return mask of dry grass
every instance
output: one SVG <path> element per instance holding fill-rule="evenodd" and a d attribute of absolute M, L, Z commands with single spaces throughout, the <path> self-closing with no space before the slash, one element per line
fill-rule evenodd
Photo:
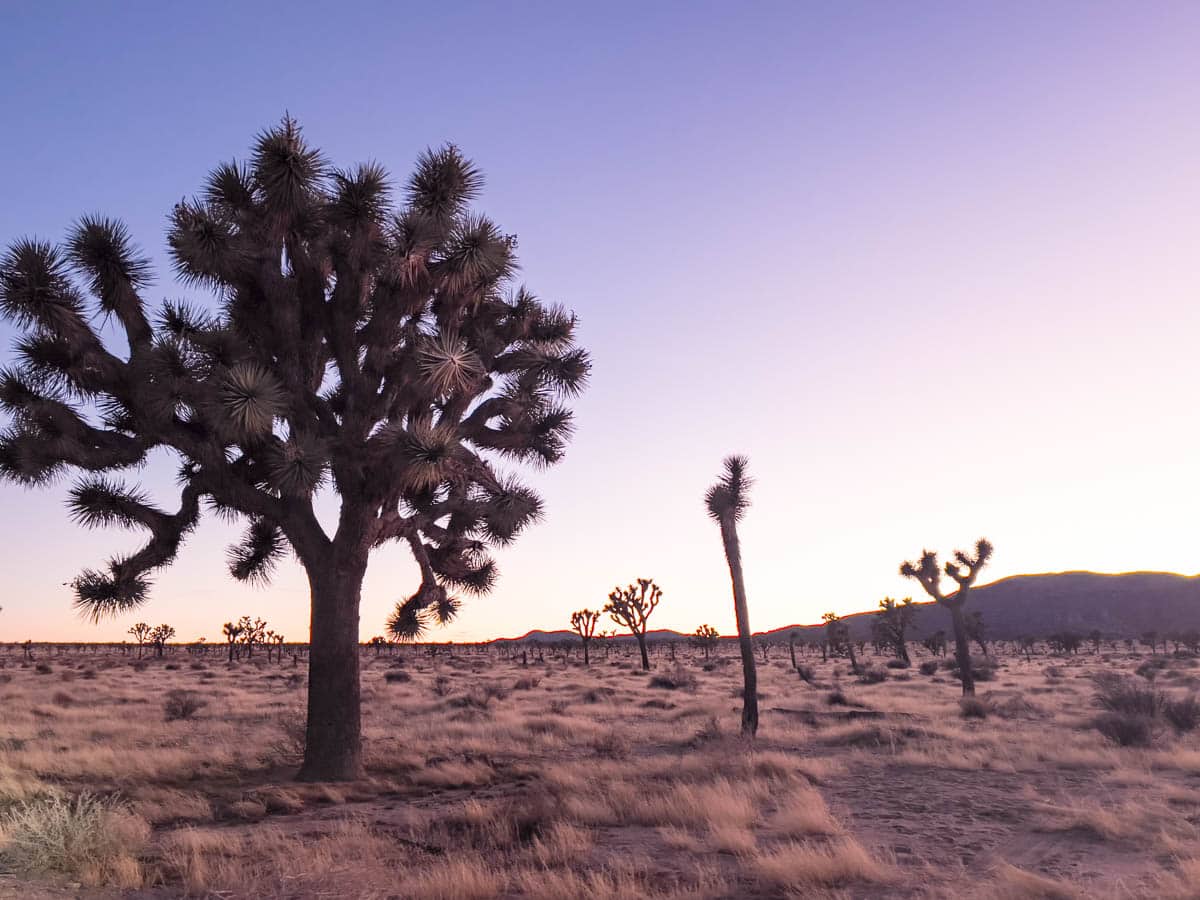
<path fill-rule="evenodd" d="M 1200 771 L 1195 736 L 1166 731 L 1151 748 L 1114 747 L 1092 729 L 1094 675 L 1105 666 L 1129 675 L 1141 658 L 1054 660 L 1056 678 L 1045 676 L 1046 662 L 1005 659 L 980 699 L 988 717 L 963 720 L 954 681 L 904 672 L 878 684 L 854 684 L 844 662 L 804 658 L 821 690 L 803 682 L 783 659 L 759 667 L 764 699 L 760 737 L 752 746 L 738 738 L 737 666 L 703 666 L 686 653 L 658 667 L 678 688 L 657 687 L 625 657 L 596 658 L 590 670 L 551 655 L 529 665 L 465 651 L 429 658 L 412 649 L 396 669 L 388 657 L 363 657 L 366 778 L 354 784 L 302 785 L 291 782 L 303 731 L 303 669 L 254 663 L 170 669 L 153 660 L 140 672 L 119 657 L 55 658 L 48 675 L 8 659 L 0 689 L 0 818 L 0 869 L 33 881 L 69 878 L 89 886 L 142 889 L 140 896 L 435 898 L 531 897 L 661 898 L 977 896 L 998 898 L 1104 896 L 1109 884 L 1133 884 L 1139 896 L 1198 896 L 1200 839 L 1186 817 L 1200 799 L 1193 779 Z M 97 799 L 106 828 L 82 828 L 62 852 L 29 810 L 62 809 L 86 792 Z M 1077 884 L 1041 873 L 1036 862 L 1000 853 L 1006 842 L 1038 829 L 1091 880 Z M 163 703 L 170 691 L 190 691 L 206 703 L 190 717 L 164 722 Z M 844 684 L 853 706 L 827 704 L 828 685 Z M 982 889 L 969 874 L 976 862 L 992 868 Z M 96 673 L 63 686 L 83 665 Z"/>

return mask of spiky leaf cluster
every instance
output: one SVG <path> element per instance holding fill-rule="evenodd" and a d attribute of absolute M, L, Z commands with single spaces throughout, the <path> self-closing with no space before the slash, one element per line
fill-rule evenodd
<path fill-rule="evenodd" d="M 590 362 L 575 342 L 575 317 L 514 284 L 516 240 L 468 206 L 483 185 L 479 170 L 452 145 L 423 153 L 401 192 L 375 162 L 339 171 L 306 142 L 293 119 L 259 134 L 248 162 L 218 165 L 198 195 L 180 202 L 171 213 L 168 242 L 177 277 L 212 294 L 209 308 L 168 301 L 152 312 L 144 299 L 151 268 L 122 223 L 100 217 L 83 217 L 60 247 L 36 240 L 18 240 L 0 259 L 0 312 L 22 329 L 13 366 L 0 372 L 0 406 L 10 419 L 0 438 L 0 479 L 40 486 L 71 470 L 88 472 L 71 493 L 72 514 L 83 524 L 135 526 L 150 532 L 143 550 L 81 574 L 74 584 L 80 608 L 93 617 L 128 610 L 145 601 L 151 571 L 170 562 L 203 505 L 250 522 L 246 538 L 228 552 L 234 577 L 264 581 L 282 555 L 292 552 L 311 570 L 331 558 L 363 560 L 373 548 L 395 540 L 408 544 L 423 574 L 419 588 L 396 610 L 391 632 L 416 637 L 429 622 L 450 620 L 459 606 L 450 591 L 487 592 L 497 579 L 489 547 L 509 542 L 542 513 L 538 495 L 501 470 L 504 463 L 552 464 L 561 458 L 574 423 L 566 403 L 587 381 Z M 139 466 L 160 447 L 180 456 L 182 499 L 178 513 L 165 513 L 113 474 Z M 325 533 L 313 512 L 313 497 L 326 486 L 342 496 L 342 518 L 335 536 Z M 122 340 L 108 342 L 97 327 L 101 320 L 117 323 Z"/>

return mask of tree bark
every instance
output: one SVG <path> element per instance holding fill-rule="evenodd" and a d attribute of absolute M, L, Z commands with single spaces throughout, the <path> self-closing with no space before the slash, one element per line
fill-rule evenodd
<path fill-rule="evenodd" d="M 644 631 L 635 633 L 639 647 L 642 664 L 643 671 L 649 671 L 650 667 Z"/>
<path fill-rule="evenodd" d="M 583 651 L 585 667 L 590 666 L 589 647 L 589 642 L 587 639 L 583 639 Z"/>
<path fill-rule="evenodd" d="M 963 696 L 975 696 L 975 687 L 971 664 L 970 647 L 966 626 L 965 618 L 960 604 L 955 604 L 950 606 L 955 637 L 955 655 L 960 674 Z"/>
<path fill-rule="evenodd" d="M 748 613 L 748 607 L 740 556 L 740 547 L 734 520 L 724 517 L 720 523 L 723 542 L 731 577 L 736 619 L 742 662 L 744 687 L 743 691 L 742 734 L 752 738 L 756 735 L 759 719 L 756 666 Z"/>
<path fill-rule="evenodd" d="M 309 570 L 311 601 L 308 707 L 304 763 L 297 777 L 302 781 L 344 781 L 359 779 L 363 773 L 362 760 L 359 662 L 359 609 L 361 586 L 366 566 L 363 562 L 320 567 L 321 571 Z"/>

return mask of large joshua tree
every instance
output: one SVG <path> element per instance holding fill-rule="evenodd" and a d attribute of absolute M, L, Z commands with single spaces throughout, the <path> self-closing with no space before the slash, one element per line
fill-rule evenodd
<path fill-rule="evenodd" d="M 950 610 L 955 639 L 955 656 L 960 675 L 963 696 L 974 696 L 975 686 L 971 662 L 968 628 L 964 607 L 979 573 L 991 557 L 994 549 L 988 540 L 982 538 L 976 542 L 974 556 L 962 550 L 955 551 L 953 560 L 940 567 L 937 554 L 925 549 L 917 562 L 904 562 L 900 568 L 900 575 L 916 580 L 933 600 Z M 948 596 L 942 591 L 941 582 L 943 571 L 957 586 L 957 590 Z"/>
<path fill-rule="evenodd" d="M 749 507 L 749 491 L 752 481 L 746 473 L 748 461 L 745 457 L 733 455 L 724 459 L 724 469 L 718 481 L 706 491 L 705 502 L 709 515 L 719 525 L 731 578 L 737 628 L 742 661 L 744 687 L 743 692 L 742 734 L 753 738 L 756 734 L 759 719 L 756 669 L 737 529 L 737 524 Z"/>
<path fill-rule="evenodd" d="M 480 172 L 452 146 L 423 153 L 398 200 L 386 171 L 375 163 L 334 170 L 290 118 L 257 137 L 249 164 L 223 163 L 211 173 L 199 197 L 178 203 L 169 217 L 168 245 L 181 281 L 213 294 L 211 308 L 168 301 L 152 313 L 144 299 L 151 269 L 120 222 L 98 217 L 81 218 L 61 247 L 30 239 L 14 243 L 0 262 L 0 310 L 26 332 L 17 345 L 18 365 L 0 374 L 0 402 L 12 420 L 0 439 L 0 475 L 24 485 L 43 485 L 65 471 L 83 470 L 69 497 L 73 516 L 85 525 L 132 525 L 150 532 L 143 549 L 81 573 L 73 582 L 78 607 L 93 619 L 128 611 L 146 602 L 151 572 L 171 562 L 205 506 L 247 522 L 245 538 L 228 552 L 231 575 L 244 581 L 264 582 L 282 556 L 292 552 L 306 571 L 311 589 L 311 650 L 304 780 L 350 779 L 361 773 L 358 640 L 360 590 L 372 551 L 394 541 L 408 545 L 420 572 L 420 586 L 395 610 L 392 632 L 412 637 L 456 614 L 455 590 L 482 595 L 498 577 L 488 547 L 509 542 L 542 512 L 539 496 L 497 467 L 503 460 L 550 465 L 561 458 L 573 421 L 564 401 L 582 388 L 589 370 L 588 355 L 574 344 L 575 317 L 514 286 L 516 240 L 467 206 L 482 186 Z M 179 506 L 175 512 L 160 510 L 144 492 L 119 480 L 162 447 L 178 456 Z M 321 526 L 313 499 L 328 488 L 341 500 L 334 528 Z M 120 327 L 117 341 L 97 329 L 97 317 Z"/>

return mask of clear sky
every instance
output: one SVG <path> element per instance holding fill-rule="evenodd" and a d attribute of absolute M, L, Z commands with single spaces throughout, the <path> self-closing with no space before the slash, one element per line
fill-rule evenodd
<path fill-rule="evenodd" d="M 701 499 L 727 452 L 748 454 L 757 483 L 742 533 L 752 624 L 759 630 L 874 606 L 882 596 L 910 594 L 896 567 L 926 546 L 948 551 L 986 534 L 998 548 L 989 576 L 1067 569 L 1200 569 L 1196 334 L 1200 319 L 1200 8 L 1198 3 L 838 3 L 133 4 L 56 2 L 0 5 L 0 244 L 28 234 L 58 240 L 78 215 L 95 210 L 123 218 L 160 267 L 151 298 L 185 295 L 165 263 L 164 216 L 218 161 L 245 155 L 253 135 L 289 110 L 338 165 L 377 158 L 401 179 L 423 147 L 453 140 L 488 173 L 481 208 L 519 237 L 524 279 L 539 294 L 577 310 L 595 366 L 591 387 L 578 403 L 578 436 L 561 466 L 531 477 L 547 498 L 547 518 L 499 556 L 503 576 L 491 597 L 471 600 L 444 639 L 463 640 L 563 627 L 571 610 L 602 604 L 614 583 L 650 575 L 666 589 L 656 626 L 734 631 L 727 568 Z M 38 493 L 0 484 L 0 639 L 119 639 L 132 621 L 169 622 L 189 641 L 240 614 L 263 615 L 293 640 L 307 637 L 307 582 L 292 565 L 266 590 L 231 582 L 222 563 L 230 528 L 206 520 L 140 612 L 95 627 L 76 618 L 64 582 L 137 539 L 74 527 L 61 503 L 66 485 Z M 401 548 L 376 555 L 365 588 L 362 637 L 380 632 L 391 605 L 418 582 Z M 169 484 L 168 466 L 147 469 L 150 487 Z"/>

